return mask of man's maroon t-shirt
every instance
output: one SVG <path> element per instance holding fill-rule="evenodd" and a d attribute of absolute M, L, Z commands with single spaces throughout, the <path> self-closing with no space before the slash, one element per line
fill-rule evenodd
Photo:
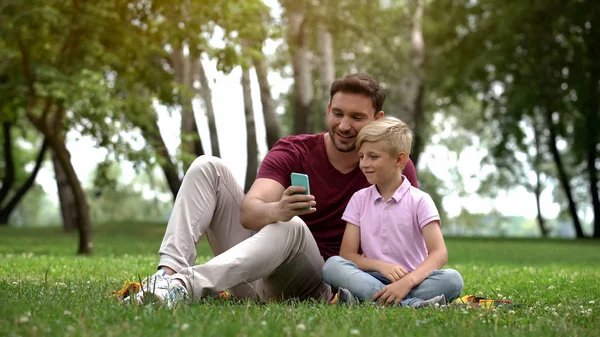
<path fill-rule="evenodd" d="M 278 181 L 285 189 L 291 185 L 291 172 L 308 174 L 310 183 L 310 192 L 315 198 L 317 211 L 301 217 L 313 234 L 322 256 L 326 259 L 334 255 L 338 255 L 346 224 L 341 218 L 348 202 L 354 193 L 370 185 L 358 166 L 349 173 L 343 174 L 333 167 L 328 159 L 325 146 L 324 133 L 317 134 L 290 136 L 280 139 L 269 152 L 264 159 L 258 171 L 257 178 L 266 178 Z M 402 172 L 414 187 L 418 187 L 414 165 L 410 159 Z"/>

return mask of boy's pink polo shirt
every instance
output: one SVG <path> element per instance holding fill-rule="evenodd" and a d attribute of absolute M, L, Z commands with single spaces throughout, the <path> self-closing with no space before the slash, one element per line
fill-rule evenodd
<path fill-rule="evenodd" d="M 423 227 L 433 221 L 440 223 L 439 213 L 431 197 L 426 193 L 412 186 L 404 176 L 403 182 L 391 198 L 385 201 L 378 191 L 375 185 L 357 191 L 350 200 L 341 219 L 360 227 L 360 235 L 361 247 L 365 257 L 372 259 L 382 260 L 402 266 L 410 272 L 417 268 L 425 259 L 428 254 L 422 231 Z"/>

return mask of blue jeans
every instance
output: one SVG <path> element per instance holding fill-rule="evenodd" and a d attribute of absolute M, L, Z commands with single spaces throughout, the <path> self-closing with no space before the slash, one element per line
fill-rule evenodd
<path fill-rule="evenodd" d="M 342 287 L 347 289 L 356 297 L 362 300 L 371 301 L 375 293 L 392 282 L 378 272 L 366 272 L 359 269 L 356 264 L 339 256 L 335 256 L 328 259 L 323 266 L 323 279 L 335 289 Z M 447 301 L 450 302 L 460 296 L 464 285 L 462 277 L 455 269 L 443 269 L 434 271 L 422 282 L 413 288 L 401 302 L 401 306 L 417 306 L 423 301 L 444 294 Z"/>

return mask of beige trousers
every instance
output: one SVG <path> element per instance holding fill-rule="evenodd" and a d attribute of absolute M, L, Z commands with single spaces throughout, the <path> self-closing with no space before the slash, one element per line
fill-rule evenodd
<path fill-rule="evenodd" d="M 321 301 L 331 298 L 331 288 L 322 279 L 323 261 L 314 238 L 306 225 L 298 216 L 287 222 L 280 222 L 268 225 L 258 232 L 247 230 L 240 225 L 240 206 L 244 196 L 243 191 L 228 169 L 218 157 L 202 156 L 195 160 L 186 173 L 176 199 L 159 252 L 160 256 L 159 266 L 166 266 L 176 271 L 174 277 L 183 281 L 189 293 L 198 298 L 228 289 L 237 297 L 269 301 L 291 299 L 305 300 L 311 298 Z M 195 265 L 197 244 L 205 234 L 215 257 L 203 264 Z"/>

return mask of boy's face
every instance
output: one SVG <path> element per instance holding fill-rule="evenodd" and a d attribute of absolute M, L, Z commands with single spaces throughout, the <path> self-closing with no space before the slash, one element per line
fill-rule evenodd
<path fill-rule="evenodd" d="M 385 145 L 381 142 L 365 142 L 362 143 L 358 153 L 360 159 L 359 166 L 370 184 L 386 184 L 396 178 L 403 165 L 402 159 L 407 155 L 402 151 L 397 157 L 392 156 Z"/>

